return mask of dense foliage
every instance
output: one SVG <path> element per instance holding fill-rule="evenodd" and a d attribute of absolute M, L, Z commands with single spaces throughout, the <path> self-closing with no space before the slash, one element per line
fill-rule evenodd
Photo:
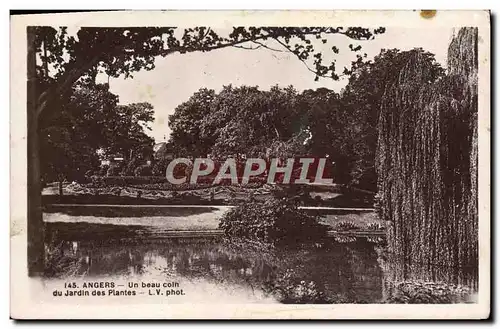
<path fill-rule="evenodd" d="M 73 88 L 67 98 L 61 99 L 58 108 L 44 117 L 40 124 L 41 128 L 40 157 L 42 168 L 42 177 L 48 182 L 67 179 L 81 181 L 91 172 L 97 171 L 100 165 L 99 161 L 115 154 L 119 154 L 127 158 L 132 157 L 131 162 L 146 158 L 152 154 L 152 138 L 147 135 L 144 130 L 148 123 L 153 122 L 153 113 L 152 106 L 147 103 L 139 103 L 127 105 L 118 105 L 118 97 L 110 92 L 107 84 L 81 84 Z M 109 176 L 119 175 L 123 168 L 114 163 L 103 173 Z"/>
<path fill-rule="evenodd" d="M 217 94 L 212 90 L 201 89 L 186 102 L 177 107 L 174 114 L 169 117 L 169 124 L 172 131 L 170 144 L 176 146 L 178 154 L 185 154 L 205 156 L 209 154 L 214 158 L 239 157 L 243 156 L 265 158 L 274 157 L 287 158 L 312 155 L 319 157 L 328 157 L 330 161 L 336 163 L 335 177 L 337 182 L 348 184 L 352 182 L 348 166 L 354 162 L 349 162 L 351 149 L 349 145 L 348 125 L 344 117 L 349 116 L 348 109 L 343 108 L 338 94 L 328 89 L 310 90 L 300 93 L 291 86 L 284 88 L 274 86 L 268 91 L 260 90 L 256 87 L 244 86 L 240 87 L 226 86 Z"/>
<path fill-rule="evenodd" d="M 29 106 L 34 107 L 30 111 L 41 124 L 42 175 L 46 180 L 65 179 L 80 179 L 87 170 L 95 169 L 98 158 L 95 152 L 97 148 L 104 148 L 107 154 L 118 153 L 130 159 L 135 157 L 136 147 L 149 147 L 152 141 L 143 131 L 144 124 L 153 121 L 151 105 L 146 103 L 125 105 L 117 105 L 118 97 L 109 92 L 106 85 L 96 85 L 96 77 L 100 72 L 112 77 L 133 77 L 131 72 L 154 69 L 156 57 L 164 57 L 174 53 L 205 52 L 226 47 L 237 47 L 247 49 L 266 47 L 265 43 L 273 43 L 294 55 L 319 77 L 339 78 L 334 61 L 327 64 L 317 46 L 331 43 L 329 36 L 337 34 L 355 40 L 369 40 L 384 32 L 385 28 L 339 27 L 235 27 L 226 35 L 208 27 L 185 28 L 180 35 L 175 27 L 100 28 L 88 27 L 80 28 L 75 35 L 69 34 L 66 27 L 39 26 L 28 28 L 30 58 L 30 81 Z M 207 154 L 207 147 L 204 138 L 198 138 L 203 128 L 196 124 L 209 108 L 206 103 L 215 97 L 213 91 L 202 90 L 189 101 L 179 107 L 172 121 L 175 125 L 173 135 L 191 146 L 188 150 L 192 156 Z M 232 152 L 232 145 L 241 141 L 227 138 L 223 130 L 217 144 L 219 151 Z M 240 125 L 228 125 L 225 129 L 231 134 L 238 132 L 242 138 L 251 129 L 251 134 L 260 138 L 261 130 L 250 127 L 245 131 L 240 130 Z M 350 51 L 359 52 L 362 46 L 350 44 Z M 137 166 L 125 168 L 124 174 L 131 175 Z M 249 140 L 245 145 L 259 146 L 257 140 Z M 339 54 L 339 49 L 333 45 L 331 54 Z M 268 120 L 275 122 L 284 118 L 275 117 Z M 179 153 L 183 150 L 183 143 L 178 143 Z M 226 114 L 231 112 L 231 108 L 225 108 Z M 232 105 L 226 102 L 220 106 Z M 281 95 L 283 101 L 286 95 Z"/>
<path fill-rule="evenodd" d="M 377 190 L 377 178 L 375 168 L 375 158 L 378 136 L 378 124 L 382 99 L 386 92 L 397 80 L 411 57 L 419 54 L 423 66 L 427 67 L 426 79 L 431 82 L 442 76 L 444 71 L 434 59 L 434 55 L 419 49 L 405 51 L 393 50 L 384 50 L 372 60 L 358 61 L 353 67 L 347 86 L 340 94 L 325 88 L 299 92 L 291 86 L 284 88 L 276 86 L 267 91 L 248 86 L 235 87 L 226 85 L 218 94 L 213 90 L 201 89 L 188 100 L 177 107 L 174 114 L 169 117 L 169 125 L 172 131 L 170 143 L 176 146 L 178 154 L 205 155 L 209 154 L 214 157 L 240 156 L 255 157 L 287 157 L 312 155 L 318 157 L 326 157 L 333 166 L 333 176 L 335 183 L 360 187 L 372 191 Z"/>
<path fill-rule="evenodd" d="M 218 32 L 209 27 L 199 27 L 187 28 L 180 32 L 174 27 L 80 27 L 74 35 L 69 34 L 67 27 L 31 26 L 27 28 L 27 139 L 28 169 L 27 181 L 28 193 L 28 265 L 30 275 L 42 273 L 44 260 L 44 230 L 41 209 L 42 171 L 42 162 L 40 158 L 42 122 L 59 108 L 58 103 L 69 94 L 77 82 L 95 84 L 97 74 L 102 72 L 111 77 L 131 77 L 133 72 L 155 69 L 155 59 L 160 56 L 164 57 L 174 53 L 207 52 L 227 47 L 235 47 L 255 49 L 261 47 L 272 49 L 265 43 L 274 42 L 301 61 L 316 75 L 316 80 L 320 77 L 339 79 L 334 59 L 329 63 L 323 60 L 323 52 L 317 48 L 318 43 L 327 44 L 332 41 L 328 37 L 332 35 L 343 35 L 352 40 L 368 40 L 386 31 L 383 27 L 373 29 L 360 27 L 234 27 L 232 31 L 226 34 Z M 348 48 L 356 53 L 362 46 L 350 44 Z M 332 54 L 339 54 L 339 49 L 335 46 L 331 46 Z M 62 149 L 58 144 L 55 149 Z"/>
<path fill-rule="evenodd" d="M 28 43 L 31 61 L 29 74 L 33 76 L 36 87 L 32 91 L 34 111 L 38 117 L 47 109 L 51 110 L 54 100 L 69 91 L 77 81 L 94 82 L 97 74 L 103 72 L 112 77 L 132 77 L 132 73 L 141 70 L 151 70 L 155 68 L 155 59 L 177 53 L 181 54 L 200 51 L 206 52 L 227 47 L 237 47 L 245 49 L 254 49 L 262 47 L 273 49 L 270 43 L 292 54 L 306 65 L 316 75 L 316 79 L 326 77 L 338 80 L 339 76 L 334 60 L 328 63 L 319 49 L 323 49 L 322 45 L 332 42 L 330 35 L 343 35 L 352 40 L 369 40 L 386 31 L 383 27 L 373 29 L 360 27 L 235 27 L 229 33 L 221 33 L 209 27 L 196 27 L 180 30 L 174 27 L 125 27 L 121 28 L 85 27 L 80 28 L 75 35 L 69 34 L 67 27 L 54 28 L 49 26 L 38 26 L 28 28 Z M 358 44 L 349 44 L 350 51 L 359 52 L 362 47 Z M 331 46 L 331 54 L 339 54 L 339 49 L 335 46 Z M 40 60 L 36 62 L 36 54 Z"/>
<path fill-rule="evenodd" d="M 269 199 L 264 202 L 249 202 L 232 209 L 224 215 L 219 224 L 219 228 L 222 229 L 227 237 L 253 241 L 257 241 L 272 245 L 307 242 L 313 242 L 317 239 L 323 237 L 326 232 L 326 227 L 318 223 L 318 218 L 298 209 L 297 205 L 292 202 L 285 199 Z"/>
<path fill-rule="evenodd" d="M 476 268 L 478 260 L 477 168 L 477 28 L 462 28 L 451 42 L 448 53 L 448 74 L 435 82 L 435 66 L 429 66 L 425 54 L 417 51 L 408 57 L 403 69 L 386 91 L 381 104 L 378 144 L 376 162 L 379 179 L 379 205 L 382 218 L 391 222 L 389 229 L 389 247 L 404 262 L 424 267 L 430 264 L 447 266 Z M 457 281 L 456 276 L 447 279 Z"/>
<path fill-rule="evenodd" d="M 188 181 L 181 184 L 171 184 L 165 176 L 138 175 L 136 176 L 96 176 L 91 177 L 92 185 L 97 187 L 102 186 L 102 187 L 109 186 L 124 186 L 122 187 L 130 186 L 147 189 L 166 190 L 204 189 L 205 188 L 217 186 L 229 186 L 247 188 L 255 188 L 263 186 L 267 182 L 264 180 L 256 180 L 247 184 L 233 184 L 227 180 L 223 180 L 215 185 L 212 179 L 204 179 L 200 178 L 196 183 L 192 184 Z M 147 170 L 146 173 L 150 173 Z"/>
<path fill-rule="evenodd" d="M 385 303 L 406 304 L 446 304 L 471 302 L 471 291 L 468 287 L 456 286 L 450 284 L 442 283 L 415 281 L 404 281 L 393 284 L 391 288 L 388 288 L 388 296 L 386 300 L 384 300 Z"/>

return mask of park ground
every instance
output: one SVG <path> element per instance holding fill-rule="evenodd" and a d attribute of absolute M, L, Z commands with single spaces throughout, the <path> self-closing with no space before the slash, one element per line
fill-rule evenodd
<path fill-rule="evenodd" d="M 214 230 L 218 228 L 219 220 L 231 208 L 227 206 L 133 206 L 90 205 L 59 205 L 48 208 L 44 214 L 44 222 L 58 222 L 137 226 L 159 227 L 163 230 Z M 375 224 L 385 228 L 385 223 L 372 211 L 349 211 L 343 210 L 336 213 L 324 213 L 324 210 L 305 210 L 311 213 L 317 213 L 320 217 L 320 222 L 335 229 L 340 227 L 367 230 Z"/>

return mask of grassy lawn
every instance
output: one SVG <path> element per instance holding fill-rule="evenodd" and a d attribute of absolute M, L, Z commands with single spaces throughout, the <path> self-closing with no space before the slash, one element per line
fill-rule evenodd
<path fill-rule="evenodd" d="M 75 224 L 80 223 L 125 226 L 134 226 L 149 227 L 164 230 L 193 230 L 216 229 L 219 222 L 218 218 L 222 216 L 226 210 L 211 207 L 209 208 L 188 209 L 184 213 L 182 208 L 164 208 L 161 217 L 148 215 L 140 216 L 137 212 L 144 209 L 133 209 L 136 211 L 135 216 L 128 212 L 132 207 L 121 210 L 127 213 L 125 217 L 122 212 L 121 216 L 104 216 L 102 213 L 99 215 L 80 214 L 59 212 L 44 213 L 43 218 L 46 223 L 68 223 Z"/>
<path fill-rule="evenodd" d="M 185 206 L 168 208 L 160 207 L 150 207 L 146 206 L 142 207 L 117 207 L 109 206 L 103 207 L 86 205 L 81 207 L 77 206 L 57 206 L 46 205 L 44 212 L 47 213 L 59 213 L 74 216 L 114 217 L 185 217 L 189 217 L 189 216 L 215 212 L 219 209 L 215 206 L 197 207 L 183 207 Z"/>
<path fill-rule="evenodd" d="M 157 208 L 151 207 L 126 208 L 122 207 L 71 207 L 54 207 L 44 213 L 44 221 L 47 223 L 65 223 L 70 224 L 85 223 L 92 225 L 135 226 L 148 227 L 161 230 L 208 230 L 217 229 L 219 220 L 229 209 L 215 206 L 199 207 L 200 208 L 188 207 Z M 349 213 L 341 212 L 338 214 L 328 214 L 320 216 L 320 222 L 330 226 L 334 230 L 339 223 L 351 223 L 361 230 L 366 230 L 370 224 L 378 224 L 382 226 L 386 226 L 384 221 L 380 220 L 374 212 L 367 212 Z"/>

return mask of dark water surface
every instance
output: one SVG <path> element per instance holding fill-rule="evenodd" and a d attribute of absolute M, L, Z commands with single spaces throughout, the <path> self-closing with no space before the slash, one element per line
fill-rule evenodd
<path fill-rule="evenodd" d="M 339 243 L 329 239 L 305 248 L 288 248 L 262 249 L 225 242 L 220 238 L 163 238 L 151 235 L 147 227 L 133 226 L 95 225 L 86 223 L 47 223 L 48 238 L 55 251 L 45 273 L 49 277 L 74 276 L 92 278 L 122 276 L 139 280 L 152 275 L 169 279 L 180 279 L 199 283 L 228 287 L 227 291 L 237 288 L 257 300 L 270 299 L 283 303 L 380 303 L 386 301 L 394 291 L 390 284 L 394 273 L 389 273 L 384 265 L 383 246 L 361 239 L 348 243 Z"/>

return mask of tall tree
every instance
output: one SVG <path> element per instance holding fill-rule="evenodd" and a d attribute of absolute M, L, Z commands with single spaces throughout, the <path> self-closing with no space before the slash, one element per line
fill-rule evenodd
<path fill-rule="evenodd" d="M 27 53 L 28 79 L 27 85 L 28 157 L 28 264 L 30 276 L 43 272 L 44 252 L 44 233 L 41 208 L 40 161 L 39 154 L 39 131 L 38 120 L 55 106 L 52 105 L 79 80 L 93 80 L 99 71 L 105 71 L 110 77 L 129 76 L 134 72 L 142 69 L 153 70 L 155 58 L 176 53 L 185 53 L 198 51 L 205 52 L 232 46 L 248 48 L 269 47 L 265 42 L 272 41 L 293 54 L 307 65 L 310 61 L 308 68 L 315 73 L 317 78 L 322 77 L 340 78 L 335 70 L 335 63 L 324 63 L 320 51 L 316 51 L 310 39 L 318 38 L 328 43 L 327 35 L 340 34 L 355 40 L 367 40 L 386 30 L 383 28 L 371 29 L 359 27 L 236 27 L 227 35 L 222 35 L 207 27 L 197 27 L 186 29 L 178 36 L 174 27 L 101 28 L 93 27 L 80 28 L 75 36 L 68 35 L 66 28 L 38 27 L 27 27 L 28 55 Z M 331 51 L 338 52 L 334 45 Z M 350 49 L 358 51 L 358 46 Z M 37 54 L 40 61 L 37 65 Z"/>
<path fill-rule="evenodd" d="M 334 162 L 334 172 L 335 183 L 348 184 L 352 181 L 350 170 L 354 160 L 351 142 L 352 138 L 351 133 L 352 127 L 348 121 L 349 111 L 343 105 L 340 96 L 335 92 L 325 88 L 314 90 L 305 90 L 300 96 L 300 107 L 307 110 L 306 124 L 310 133 L 310 137 L 308 141 L 308 148 L 311 154 L 322 157 L 328 157 L 330 161 Z"/>
<path fill-rule="evenodd" d="M 152 155 L 152 149 L 154 142 L 153 138 L 149 137 L 144 130 L 151 130 L 149 123 L 154 121 L 153 113 L 154 113 L 152 105 L 146 102 L 141 103 L 136 103 L 125 105 L 118 105 L 114 110 L 113 116 L 106 122 L 106 126 L 105 135 L 102 140 L 106 145 L 102 147 L 107 154 L 121 153 L 128 161 L 133 157 L 145 158 Z"/>
<path fill-rule="evenodd" d="M 424 63 L 429 69 L 427 78 L 429 82 L 433 82 L 444 75 L 444 69 L 434 60 L 434 55 L 421 49 L 415 49 L 408 51 L 401 51 L 397 49 L 384 50 L 371 61 L 358 61 L 353 64 L 348 84 L 342 94 L 342 107 L 345 113 L 345 127 L 350 132 L 348 140 L 350 144 L 349 151 L 352 160 L 349 166 L 351 184 L 360 185 L 373 191 L 377 189 L 377 183 L 375 167 L 375 155 L 378 137 L 378 125 L 380 110 L 384 96 L 388 89 L 393 87 L 411 57 L 420 54 Z"/>
<path fill-rule="evenodd" d="M 171 144 L 175 146 L 179 154 L 189 154 L 193 156 L 205 156 L 209 153 L 214 142 L 210 136 L 202 136 L 201 130 L 204 122 L 210 113 L 215 96 L 215 91 L 210 89 L 202 88 L 191 96 L 187 101 L 181 104 L 175 109 L 174 114 L 169 116 L 169 124 L 171 131 L 170 138 Z"/>
<path fill-rule="evenodd" d="M 424 52 L 418 51 L 410 53 L 403 68 L 384 95 L 380 111 L 378 144 L 376 161 L 378 177 L 381 213 L 383 218 L 391 223 L 388 233 L 389 248 L 405 266 L 398 279 L 413 279 L 414 273 L 408 270 L 412 267 L 431 271 L 433 266 L 442 266 L 454 269 L 446 279 L 451 282 L 462 283 L 459 273 L 477 269 L 478 261 L 477 167 L 477 44 L 478 28 L 462 28 L 453 39 L 448 49 L 448 75 L 437 81 L 432 80 L 435 75 L 434 64 Z"/>
<path fill-rule="evenodd" d="M 77 84 L 68 96 L 60 100 L 57 109 L 44 116 L 40 122 L 41 128 L 40 139 L 42 174 L 44 181 L 61 181 L 65 179 L 82 179 L 88 170 L 97 170 L 100 158 L 119 153 L 129 158 L 135 155 L 142 158 L 152 155 L 152 149 L 153 139 L 145 134 L 144 130 L 148 128 L 148 123 L 153 121 L 153 109 L 149 103 L 141 103 L 126 105 L 117 105 L 118 97 L 110 92 L 107 84 Z"/>
<path fill-rule="evenodd" d="M 251 156 L 264 155 L 274 141 L 285 142 L 292 138 L 300 127 L 295 125 L 299 122 L 296 105 L 297 91 L 292 87 L 282 89 L 275 86 L 268 91 L 262 91 L 255 87 L 244 86 L 235 88 L 227 85 L 217 96 L 212 103 L 210 113 L 202 123 L 202 137 L 213 140 L 212 152 L 216 155 L 221 156 L 244 154 Z"/>

